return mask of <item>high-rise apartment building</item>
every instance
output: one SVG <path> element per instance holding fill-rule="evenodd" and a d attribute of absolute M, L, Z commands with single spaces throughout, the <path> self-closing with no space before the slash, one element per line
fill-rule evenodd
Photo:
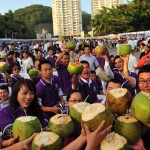
<path fill-rule="evenodd" d="M 79 0 L 52 0 L 52 5 L 53 23 L 53 28 L 54 36 L 59 35 L 66 36 L 75 35 L 79 35 L 82 30 L 82 18 L 81 5 L 81 1 Z"/>
<path fill-rule="evenodd" d="M 103 5 L 105 7 L 112 8 L 112 6 L 117 7 L 115 6 L 123 4 L 123 0 L 91 0 L 92 12 L 91 14 L 92 18 L 98 13 L 101 8 L 102 10 Z"/>

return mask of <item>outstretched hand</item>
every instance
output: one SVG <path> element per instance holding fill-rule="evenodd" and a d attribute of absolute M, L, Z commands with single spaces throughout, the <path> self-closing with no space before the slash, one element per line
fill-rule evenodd
<path fill-rule="evenodd" d="M 84 125 L 83 128 L 86 135 L 87 143 L 87 145 L 86 150 L 88 150 L 95 149 L 101 142 L 107 134 L 111 131 L 112 125 L 111 125 L 105 129 L 103 129 L 105 122 L 104 120 L 100 125 L 94 132 L 90 132 L 90 131 L 87 125 Z"/>
<path fill-rule="evenodd" d="M 137 141 L 134 145 L 130 145 L 130 149 L 131 148 L 134 150 L 146 150 L 144 147 L 144 145 L 142 140 L 141 137 L 138 141 L 138 143 Z"/>

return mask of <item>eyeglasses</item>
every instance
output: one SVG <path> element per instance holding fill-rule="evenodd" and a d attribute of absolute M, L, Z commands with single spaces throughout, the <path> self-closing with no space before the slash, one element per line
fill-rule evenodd
<path fill-rule="evenodd" d="M 69 100 L 69 102 L 76 103 L 78 102 L 79 103 L 84 101 L 82 100 Z"/>
<path fill-rule="evenodd" d="M 139 80 L 139 84 L 144 84 L 145 83 L 150 84 L 150 79 L 146 80 Z"/>
<path fill-rule="evenodd" d="M 11 70 L 14 70 L 12 71 L 20 70 L 20 68 L 15 68 Z"/>

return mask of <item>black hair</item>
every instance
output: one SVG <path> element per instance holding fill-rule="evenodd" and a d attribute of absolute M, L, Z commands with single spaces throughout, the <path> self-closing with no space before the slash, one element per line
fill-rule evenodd
<path fill-rule="evenodd" d="M 116 79 L 112 79 L 108 81 L 106 85 L 106 90 L 108 86 L 108 85 L 110 82 L 117 83 L 122 85 L 122 82 L 120 80 Z"/>
<path fill-rule="evenodd" d="M 18 101 L 18 93 L 20 90 L 22 86 L 24 86 L 28 88 L 29 90 L 34 92 L 34 98 L 32 102 L 30 104 L 28 108 L 28 115 L 32 116 L 36 116 L 38 119 L 42 119 L 42 115 L 43 113 L 41 107 L 38 102 L 38 100 L 36 96 L 36 88 L 34 84 L 31 80 L 22 78 L 18 80 L 15 84 L 12 89 L 12 93 L 10 97 L 10 107 L 13 112 L 19 107 L 20 107 L 20 105 Z"/>
<path fill-rule="evenodd" d="M 0 88 L 2 90 L 6 90 L 9 94 L 9 90 L 7 85 L 1 85 Z"/>
<path fill-rule="evenodd" d="M 10 66 L 10 70 L 12 74 L 12 70 L 16 65 L 21 71 L 21 68 L 19 64 L 20 63 L 12 63 Z"/>
<path fill-rule="evenodd" d="M 87 46 L 90 50 L 91 49 L 89 45 L 84 45 L 84 50 Z"/>
<path fill-rule="evenodd" d="M 140 73 L 150 73 L 150 64 L 149 64 L 142 66 L 139 70 L 138 75 L 139 77 Z"/>
<path fill-rule="evenodd" d="M 114 57 L 114 55 L 110 55 L 110 58 Z"/>
<path fill-rule="evenodd" d="M 74 89 L 70 90 L 67 94 L 67 100 L 68 102 L 72 94 L 77 92 L 81 94 L 81 95 L 83 99 L 83 93 L 80 91 L 76 89 Z"/>
<path fill-rule="evenodd" d="M 96 72 L 92 70 L 91 71 L 90 73 L 93 74 L 97 75 L 96 74 Z"/>
<path fill-rule="evenodd" d="M 41 70 L 41 66 L 44 64 L 50 64 L 52 68 L 52 65 L 50 61 L 48 60 L 41 60 L 38 66 L 39 70 Z"/>
<path fill-rule="evenodd" d="M 65 54 L 63 56 L 65 55 L 70 56 L 69 52 L 65 52 Z"/>
<path fill-rule="evenodd" d="M 123 60 L 118 54 L 116 57 L 115 55 L 114 62 L 116 61 L 116 59 L 121 58 Z"/>
<path fill-rule="evenodd" d="M 88 64 L 90 66 L 88 62 L 89 61 L 83 60 L 79 62 L 82 64 Z"/>

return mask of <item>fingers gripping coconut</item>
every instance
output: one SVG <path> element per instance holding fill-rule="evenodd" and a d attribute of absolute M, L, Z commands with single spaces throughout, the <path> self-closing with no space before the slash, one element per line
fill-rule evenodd
<path fill-rule="evenodd" d="M 130 44 L 120 44 L 119 47 L 119 54 L 120 56 L 124 56 L 129 55 L 132 49 L 132 48 Z"/>
<path fill-rule="evenodd" d="M 67 69 L 70 74 L 74 75 L 81 74 L 83 69 L 83 67 L 81 63 L 79 62 L 70 62 Z"/>
<path fill-rule="evenodd" d="M 37 117 L 29 116 L 23 116 L 18 118 L 14 121 L 14 122 L 12 130 L 14 136 L 19 136 L 19 141 L 22 141 L 28 138 L 34 134 L 32 133 L 39 133 L 41 130 L 41 126 L 40 122 Z"/>
<path fill-rule="evenodd" d="M 122 136 L 117 133 L 113 132 L 111 133 L 109 133 L 103 140 L 100 144 L 100 150 L 129 150 L 129 146 L 126 139 Z"/>
<path fill-rule="evenodd" d="M 94 103 L 96 104 L 92 104 L 86 107 L 83 112 L 82 115 L 82 123 L 87 125 L 89 127 L 90 131 L 95 131 L 102 122 L 104 119 L 105 121 L 104 129 L 111 125 L 112 125 L 113 121 L 113 116 L 110 110 L 104 106 L 105 105 L 98 103 Z"/>
<path fill-rule="evenodd" d="M 56 133 L 50 132 L 41 132 L 40 134 L 35 136 L 32 142 L 32 147 L 31 145 L 32 150 L 38 150 L 38 149 L 42 143 L 43 144 L 45 145 L 43 147 L 42 150 L 60 150 L 62 147 L 62 141 L 60 137 L 60 135 L 59 137 Z"/>
<path fill-rule="evenodd" d="M 130 144 L 133 144 L 137 142 L 140 138 L 142 134 L 142 126 L 140 122 L 133 116 L 121 116 L 117 118 L 115 122 L 114 129 L 115 132 L 123 136 L 128 140 Z"/>
<path fill-rule="evenodd" d="M 137 119 L 146 124 L 150 124 L 150 93 L 142 92 L 141 92 L 137 94 L 134 98 L 131 105 L 131 109 L 132 113 Z"/>
<path fill-rule="evenodd" d="M 68 115 L 64 114 L 58 114 L 54 116 L 50 119 L 48 126 L 49 126 L 49 127 L 52 131 L 53 132 L 57 134 L 61 137 L 63 138 L 71 134 L 74 130 L 74 124 L 72 120 Z"/>
<path fill-rule="evenodd" d="M 69 51 L 74 51 L 76 47 L 76 45 L 73 41 L 69 40 L 71 41 L 66 42 L 66 49 Z"/>
<path fill-rule="evenodd" d="M 81 124 L 81 119 L 82 113 L 86 107 L 90 105 L 89 103 L 83 102 L 79 102 L 81 103 L 77 103 L 73 105 L 70 109 L 70 116 L 73 120 L 75 123 L 80 124 Z"/>
<path fill-rule="evenodd" d="M 130 107 L 131 101 L 131 95 L 129 91 L 125 88 L 116 88 L 118 89 L 113 89 L 109 91 L 106 97 L 106 102 L 109 109 L 110 107 L 111 112 L 114 114 L 122 115 L 122 114 L 126 113 L 128 108 Z"/>

